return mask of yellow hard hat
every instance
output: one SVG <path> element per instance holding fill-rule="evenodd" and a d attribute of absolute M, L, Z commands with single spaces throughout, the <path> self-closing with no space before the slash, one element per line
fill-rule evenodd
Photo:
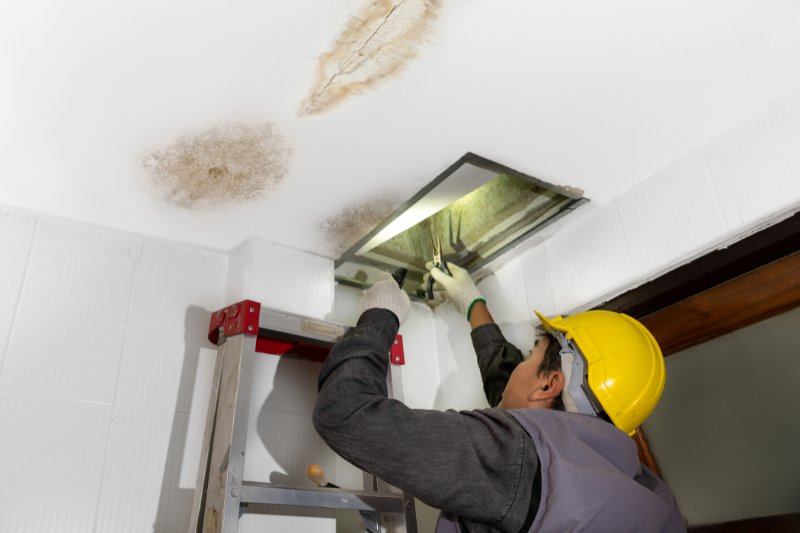
<path fill-rule="evenodd" d="M 662 394 L 665 382 L 665 368 L 662 353 L 657 343 L 648 330 L 638 321 L 627 315 L 610 311 L 594 310 L 565 317 L 559 316 L 549 319 L 535 311 L 546 330 L 557 338 L 562 347 L 562 355 L 565 350 L 576 354 L 576 360 L 580 358 L 586 363 L 580 365 L 582 376 L 573 375 L 570 381 L 580 387 L 596 411 L 602 410 L 616 426 L 630 435 L 634 434 L 636 429 L 654 410 Z"/>

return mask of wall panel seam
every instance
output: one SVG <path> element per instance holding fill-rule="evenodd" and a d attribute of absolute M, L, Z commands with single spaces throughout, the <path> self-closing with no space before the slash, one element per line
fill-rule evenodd
<path fill-rule="evenodd" d="M 98 488 L 94 512 L 92 531 L 97 533 L 101 499 L 102 497 L 108 458 L 110 452 L 111 442 L 116 404 L 122 368 L 124 360 L 126 343 L 130 326 L 131 310 L 133 306 L 133 298 L 137 280 L 141 269 L 141 256 L 143 244 L 141 237 L 136 237 L 136 253 L 134 263 L 134 269 L 130 284 L 128 298 L 128 302 L 125 319 L 125 326 L 121 342 L 120 353 L 120 357 L 118 362 L 111 407 L 109 411 L 109 418 L 106 436 L 105 448 L 101 464 L 101 471 L 100 483 Z"/>
<path fill-rule="evenodd" d="M 714 202 L 718 216 L 721 218 L 723 224 L 728 231 L 734 229 L 729 225 L 722 208 L 720 198 L 709 168 L 708 165 L 704 150 L 700 148 L 699 152 L 701 161 L 702 161 L 705 177 L 708 182 L 711 186 L 712 193 L 714 197 Z"/>
<path fill-rule="evenodd" d="M 12 316 L 11 322 L 2 352 L 2 358 L 0 358 L 0 379 L 2 379 L 3 372 L 7 358 L 7 353 L 17 320 L 17 315 L 21 298 L 27 277 L 33 252 L 40 229 L 40 218 L 37 216 L 33 236 L 27 256 L 20 286 L 17 292 L 16 299 Z"/>
<path fill-rule="evenodd" d="M 7 391 L 2 391 L 0 394 L 0 398 L 4 397 L 33 400 L 41 400 L 51 402 L 58 402 L 82 405 L 90 405 L 108 407 L 112 406 L 109 402 L 105 402 L 93 400 L 80 399 L 56 396 L 46 396 L 39 394 L 22 393 Z"/>
<path fill-rule="evenodd" d="M 628 238 L 626 234 L 624 224 L 622 223 L 621 216 L 618 204 L 615 202 L 613 205 L 616 217 L 615 217 L 618 224 L 619 225 L 628 266 L 629 270 L 631 276 L 636 276 L 637 274 L 634 269 L 631 254 Z"/>

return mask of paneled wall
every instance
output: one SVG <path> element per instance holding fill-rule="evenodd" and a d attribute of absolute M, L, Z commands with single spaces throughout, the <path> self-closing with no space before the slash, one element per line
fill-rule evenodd
<path fill-rule="evenodd" d="M 203 250 L 0 206 L 0 462 L 0 531 L 29 532 L 184 532 L 188 525 L 216 350 L 205 339 L 210 312 L 244 298 L 260 300 L 265 306 L 343 324 L 355 324 L 360 290 L 334 285 L 332 260 L 264 242 L 250 240 L 229 253 Z M 361 488 L 361 473 L 333 453 L 316 434 L 310 421 L 320 364 L 294 358 L 260 355 L 256 360 L 245 471 L 245 479 L 307 485 L 304 473 L 307 462 L 322 462 L 330 480 L 347 487 Z M 432 314 L 427 306 L 415 304 L 403 330 L 408 365 L 402 368 L 406 401 L 414 407 L 432 407 L 438 382 Z M 242 531 L 336 531 L 332 512 L 297 512 L 285 517 L 264 506 L 241 520 Z M 340 516 L 340 527 L 358 527 L 356 514 Z"/>
<path fill-rule="evenodd" d="M 0 286 L 0 472 L 0 531 L 19 532 L 64 531 L 177 531 L 185 527 L 192 496 L 215 350 L 202 340 L 210 313 L 224 297 L 227 258 L 225 254 L 181 246 L 54 218 L 0 208 L 0 242 L 2 246 Z"/>

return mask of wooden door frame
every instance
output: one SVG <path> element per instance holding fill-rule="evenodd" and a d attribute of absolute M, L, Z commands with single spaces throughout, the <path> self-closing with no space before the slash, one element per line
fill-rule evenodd
<path fill-rule="evenodd" d="M 690 347 L 776 315 L 800 305 L 800 212 L 727 247 L 710 253 L 609 301 L 597 308 L 622 312 L 639 319 L 653 334 L 666 357 Z M 800 531 L 800 513 L 703 526 L 690 529 L 697 532 Z M 642 430 L 638 428 L 635 438 L 641 461 L 660 476 L 660 471 Z"/>

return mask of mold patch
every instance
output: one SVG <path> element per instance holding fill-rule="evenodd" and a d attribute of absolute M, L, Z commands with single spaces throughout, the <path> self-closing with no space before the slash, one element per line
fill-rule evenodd
<path fill-rule="evenodd" d="M 286 141 L 269 122 L 255 124 L 235 123 L 214 127 L 198 133 L 182 136 L 165 149 L 152 152 L 143 159 L 142 164 L 149 174 L 151 185 L 169 202 L 182 207 L 196 209 L 208 209 L 231 203 L 248 201 L 260 198 L 267 192 L 277 187 L 286 177 L 291 151 Z"/>
<path fill-rule="evenodd" d="M 300 116 L 322 113 L 336 106 L 352 95 L 369 90 L 384 80 L 400 73 L 418 53 L 418 49 L 425 41 L 441 4 L 441 0 L 368 0 L 353 16 L 329 51 L 320 56 L 315 81 L 306 98 L 301 104 L 298 112 Z"/>
<path fill-rule="evenodd" d="M 331 244 L 332 252 L 338 257 L 371 231 L 381 222 L 389 217 L 397 207 L 396 203 L 386 198 L 381 198 L 348 207 L 339 214 L 324 220 L 320 224 L 320 228 Z"/>

